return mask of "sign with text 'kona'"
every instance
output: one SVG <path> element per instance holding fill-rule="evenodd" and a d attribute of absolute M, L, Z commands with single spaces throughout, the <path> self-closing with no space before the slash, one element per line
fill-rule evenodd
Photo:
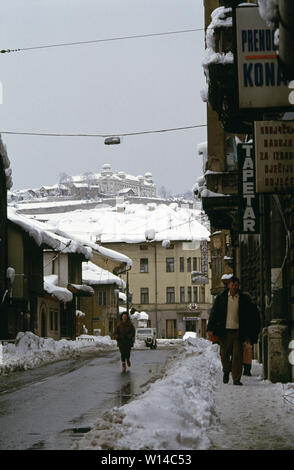
<path fill-rule="evenodd" d="M 254 147 L 252 143 L 237 144 L 238 164 L 238 182 L 239 204 L 238 210 L 239 216 L 239 233 L 244 234 L 256 234 L 260 233 L 259 228 L 259 198 L 255 191 L 255 166 Z"/>
<path fill-rule="evenodd" d="M 255 144 L 256 166 L 256 192 L 261 193 L 285 193 L 294 191 L 294 121 L 257 121 L 254 123 L 255 131 Z"/>
<path fill-rule="evenodd" d="M 247 6 L 236 6 L 235 25 L 237 54 L 238 84 L 239 108 L 248 109 L 289 108 L 288 94 L 289 96 L 288 82 L 283 75 L 276 55 L 274 41 L 274 29 L 268 27 L 266 23 L 261 17 L 259 13 L 259 9 L 257 5 L 248 4 Z"/>

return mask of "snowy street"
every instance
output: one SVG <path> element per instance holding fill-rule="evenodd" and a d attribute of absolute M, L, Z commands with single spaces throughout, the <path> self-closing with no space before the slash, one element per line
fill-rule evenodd
<path fill-rule="evenodd" d="M 120 356 L 117 350 L 96 352 L 86 347 L 79 357 L 66 359 L 29 370 L 13 372 L 12 374 L 0 376 L 0 450 L 21 450 L 30 449 L 63 450 L 70 449 L 75 441 L 82 437 L 83 433 L 89 431 L 97 418 L 107 410 L 117 406 L 122 406 L 137 395 L 141 393 L 144 386 L 150 379 L 154 380 L 160 376 L 162 368 L 166 360 L 173 352 L 173 348 L 165 348 L 152 351 L 146 348 L 133 351 L 132 355 L 133 363 L 131 371 L 121 375 Z"/>
<path fill-rule="evenodd" d="M 187 336 L 185 340 L 159 340 L 158 349 L 152 351 L 137 341 L 132 352 L 132 367 L 125 374 L 121 374 L 119 353 L 114 341 L 106 337 L 97 337 L 95 347 L 85 340 L 72 342 L 39 342 L 35 336 L 27 333 L 21 337 L 18 346 L 5 352 L 6 370 L 0 377 L 0 449 L 122 450 L 171 450 L 188 452 L 195 450 L 294 450 L 294 383 L 272 383 L 262 378 L 262 366 L 254 359 L 251 377 L 242 377 L 243 386 L 234 386 L 231 381 L 227 384 L 222 384 L 222 374 L 218 346 L 202 338 Z M 20 371 L 13 368 L 15 364 L 19 364 Z M 67 348 L 68 355 L 63 354 Z"/>

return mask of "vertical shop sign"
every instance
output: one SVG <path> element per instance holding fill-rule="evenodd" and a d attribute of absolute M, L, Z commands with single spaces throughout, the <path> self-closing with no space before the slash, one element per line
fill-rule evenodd
<path fill-rule="evenodd" d="M 242 144 L 238 144 L 237 148 L 238 156 L 238 181 L 239 205 L 238 209 L 239 215 L 239 233 L 244 234 L 259 234 L 259 200 L 255 190 L 255 164 L 254 147 L 253 143 L 244 143 Z"/>

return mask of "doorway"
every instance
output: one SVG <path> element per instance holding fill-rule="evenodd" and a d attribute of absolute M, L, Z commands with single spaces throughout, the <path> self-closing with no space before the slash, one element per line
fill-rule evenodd
<path fill-rule="evenodd" d="M 46 337 L 47 335 L 47 313 L 45 305 L 41 306 L 41 314 L 40 312 L 41 318 L 41 337 Z"/>
<path fill-rule="evenodd" d="M 177 320 L 166 320 L 166 335 L 167 339 L 173 339 L 177 338 Z"/>

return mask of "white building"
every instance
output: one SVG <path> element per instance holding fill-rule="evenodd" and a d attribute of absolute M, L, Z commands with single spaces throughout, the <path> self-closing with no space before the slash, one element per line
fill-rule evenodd
<path fill-rule="evenodd" d="M 144 176 L 140 175 L 134 176 L 121 171 L 117 173 L 113 172 L 110 164 L 105 163 L 99 173 L 87 173 L 87 175 L 83 175 L 73 176 L 71 183 L 74 185 L 87 182 L 89 186 L 98 185 L 101 193 L 117 195 L 121 193 L 122 195 L 131 190 L 138 196 L 156 197 L 156 186 L 153 180 L 151 172 L 146 172 Z"/>

